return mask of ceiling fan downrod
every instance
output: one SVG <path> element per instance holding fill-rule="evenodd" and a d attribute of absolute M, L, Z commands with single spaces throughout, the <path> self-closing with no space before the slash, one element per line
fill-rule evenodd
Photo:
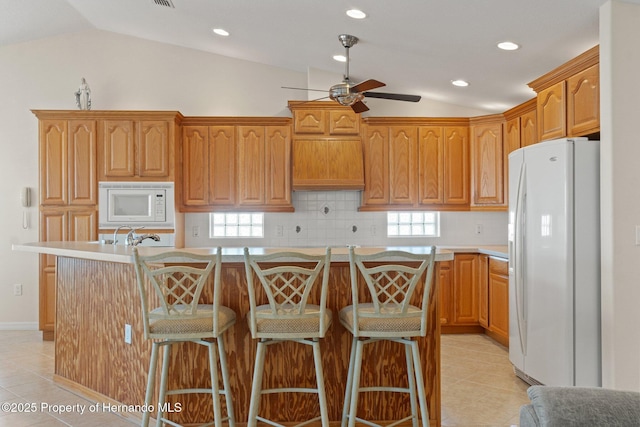
<path fill-rule="evenodd" d="M 350 48 L 356 44 L 359 39 L 354 36 L 346 34 L 342 34 L 338 36 L 340 41 L 345 48 L 345 55 L 346 59 L 345 66 L 345 73 L 343 77 L 344 82 L 347 83 L 349 82 L 349 62 L 350 64 L 349 52 Z"/>

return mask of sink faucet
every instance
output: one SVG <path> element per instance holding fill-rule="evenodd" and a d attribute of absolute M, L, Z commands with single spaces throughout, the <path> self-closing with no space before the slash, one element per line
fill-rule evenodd
<path fill-rule="evenodd" d="M 125 242 L 125 245 L 129 245 L 134 246 L 135 244 L 136 239 L 138 238 L 135 233 L 137 230 L 145 228 L 146 227 L 143 226 L 139 227 L 130 227 L 129 226 L 130 230 L 127 234 Z"/>
<path fill-rule="evenodd" d="M 151 239 L 157 242 L 160 241 L 160 236 L 156 234 L 143 234 L 143 235 L 133 238 L 130 244 L 134 246 L 136 246 L 146 239 Z"/>
<path fill-rule="evenodd" d="M 124 228 L 130 229 L 131 231 L 132 227 L 125 225 L 123 225 L 116 228 L 113 235 L 113 240 L 112 244 L 115 245 L 117 244 L 117 235 L 120 230 Z"/>

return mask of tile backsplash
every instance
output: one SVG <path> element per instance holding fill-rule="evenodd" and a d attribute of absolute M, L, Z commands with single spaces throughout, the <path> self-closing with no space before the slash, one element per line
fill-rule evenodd
<path fill-rule="evenodd" d="M 263 238 L 209 238 L 209 213 L 194 213 L 185 215 L 185 246 L 190 247 L 224 246 L 229 247 L 292 247 L 360 245 L 369 246 L 463 245 L 506 245 L 507 237 L 507 212 L 440 212 L 440 237 L 431 238 L 419 237 L 387 237 L 386 228 L 386 212 L 358 212 L 362 193 L 358 191 L 299 191 L 292 194 L 295 213 L 264 213 L 265 230 Z"/>

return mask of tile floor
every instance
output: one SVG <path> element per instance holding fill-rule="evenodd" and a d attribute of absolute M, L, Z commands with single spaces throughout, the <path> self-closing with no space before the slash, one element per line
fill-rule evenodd
<path fill-rule="evenodd" d="M 442 426 L 491 427 L 518 425 L 518 408 L 529 400 L 526 395 L 527 385 L 514 376 L 508 360 L 507 350 L 486 336 L 478 335 L 442 335 Z M 92 402 L 60 388 L 51 381 L 54 366 L 53 343 L 42 341 L 40 333 L 35 331 L 0 331 L 0 404 L 9 404 L 10 408 L 17 409 L 19 404 L 36 403 L 36 412 L 28 413 L 7 412 L 4 405 L 0 410 L 0 427 L 8 426 L 15 427 L 38 426 L 48 427 L 67 426 L 99 426 L 130 427 L 134 424 L 118 415 L 101 411 L 94 413 L 88 412 Z M 84 415 L 77 412 L 79 407 L 85 407 Z M 70 408 L 71 412 L 62 412 L 63 405 Z M 42 407 L 43 402 L 51 406 L 47 408 Z"/>

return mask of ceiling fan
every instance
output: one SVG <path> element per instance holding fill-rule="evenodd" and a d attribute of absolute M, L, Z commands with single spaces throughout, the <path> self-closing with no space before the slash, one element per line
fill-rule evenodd
<path fill-rule="evenodd" d="M 370 90 L 386 86 L 386 84 L 376 80 L 370 79 L 357 84 L 352 84 L 349 78 L 349 49 L 357 43 L 359 39 L 354 36 L 346 34 L 342 34 L 337 37 L 344 47 L 346 52 L 345 71 L 343 82 L 332 86 L 329 90 L 329 98 L 336 101 L 344 106 L 350 106 L 355 113 L 360 113 L 370 110 L 363 102 L 364 97 L 414 102 L 420 101 L 421 97 L 416 95 L 411 95 L 388 93 L 374 92 L 370 92 Z M 284 87 L 291 89 L 300 89 L 298 88 Z"/>

